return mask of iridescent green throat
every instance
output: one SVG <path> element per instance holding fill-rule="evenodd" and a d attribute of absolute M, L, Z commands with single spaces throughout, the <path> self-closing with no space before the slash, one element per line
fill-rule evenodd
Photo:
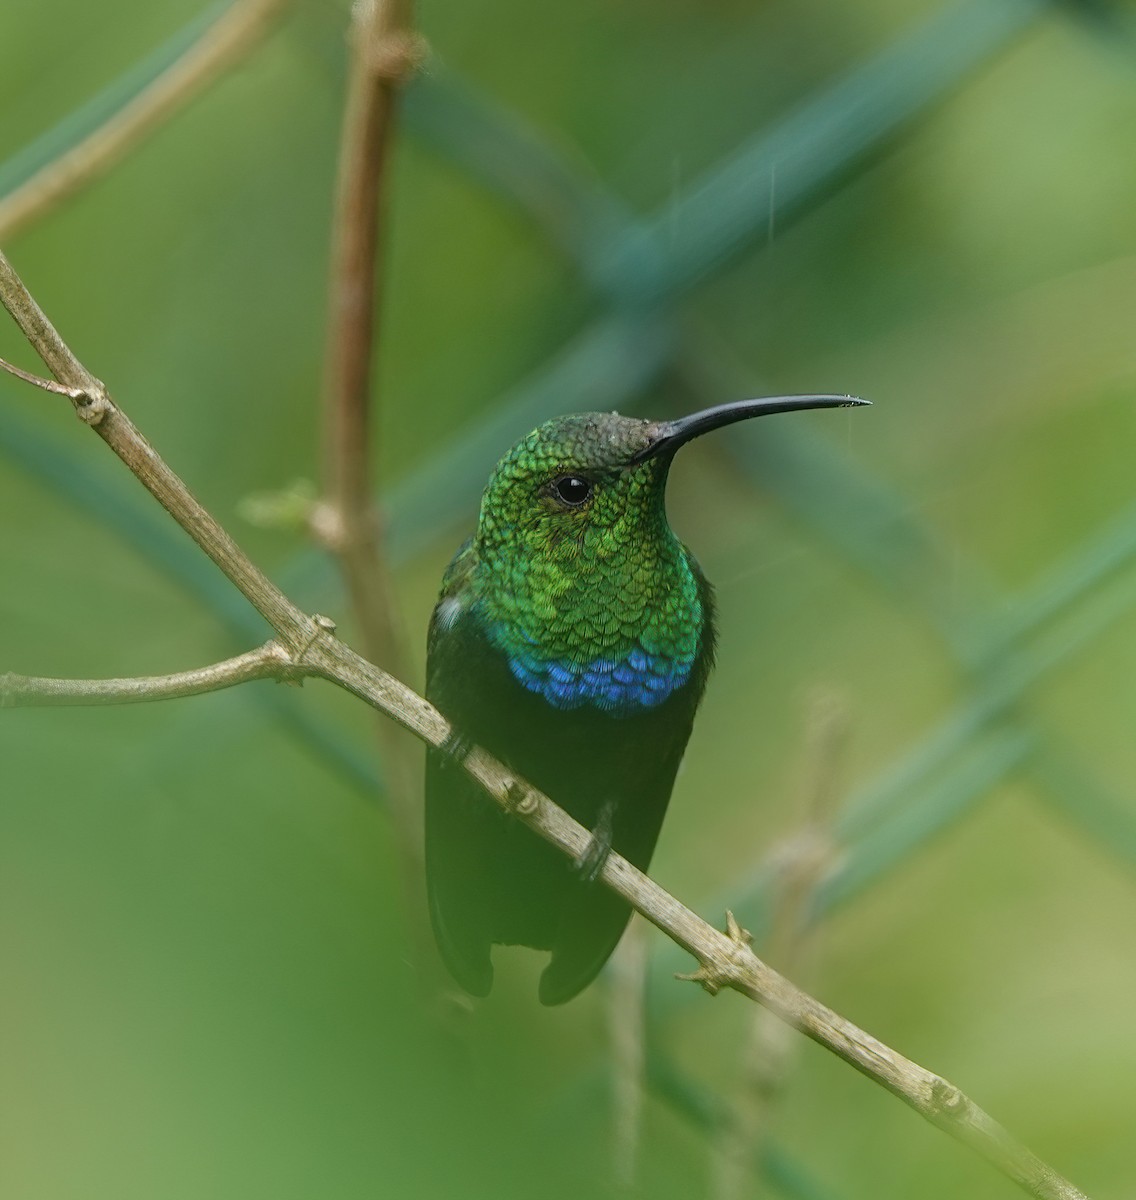
<path fill-rule="evenodd" d="M 668 526 L 663 505 L 667 462 L 655 460 L 627 467 L 627 448 L 612 448 L 624 460 L 597 466 L 597 447 L 589 444 L 587 423 L 578 417 L 569 438 L 550 441 L 548 426 L 535 432 L 503 461 L 485 493 L 475 545 L 478 560 L 470 609 L 519 682 L 557 708 L 593 707 L 619 717 L 656 707 L 689 680 L 702 645 L 705 616 L 697 577 L 689 555 Z M 546 493 L 549 476 L 571 470 L 585 471 L 595 487 L 588 505 L 569 510 Z"/>

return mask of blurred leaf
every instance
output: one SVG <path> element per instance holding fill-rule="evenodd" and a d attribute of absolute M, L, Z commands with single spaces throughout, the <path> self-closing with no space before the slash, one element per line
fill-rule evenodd
<path fill-rule="evenodd" d="M 269 632 L 262 618 L 189 538 L 119 464 L 98 458 L 98 448 L 83 442 L 48 439 L 9 408 L 0 422 L 0 451 L 11 463 L 73 506 L 82 519 L 100 522 L 142 558 L 181 587 L 211 613 L 229 632 L 235 645 L 248 649 L 248 643 L 263 640 Z M 0 382 L 0 396 L 10 385 Z"/>
<path fill-rule="evenodd" d="M 525 124 L 519 115 L 493 103 L 451 71 L 438 70 L 418 82 L 407 94 L 407 129 L 504 202 L 527 216 L 598 289 L 619 294 L 619 281 L 613 278 L 608 250 L 612 242 L 639 246 L 652 260 L 637 267 L 636 275 L 659 269 L 658 248 L 640 233 L 635 216 L 591 174 L 585 162 L 569 162 Z"/>
<path fill-rule="evenodd" d="M 673 241 L 665 286 L 668 292 L 692 286 L 741 250 L 754 237 L 766 235 L 773 214 L 782 226 L 824 195 L 853 165 L 860 165 L 903 128 L 959 86 L 980 64 L 1000 51 L 1050 6 L 1040 0 L 968 0 L 944 9 L 833 86 L 829 86 L 739 149 L 730 159 L 685 190 L 672 209 L 654 221 L 655 232 L 671 229 Z"/>
<path fill-rule="evenodd" d="M 1133 813 L 1130 798 L 1126 802 L 1101 784 L 1067 751 L 1050 738 L 1040 746 L 1030 761 L 1030 777 L 1039 784 L 1042 799 L 1106 853 L 1116 859 L 1128 870 L 1136 870 L 1136 817 Z"/>
<path fill-rule="evenodd" d="M 167 41 L 115 79 L 110 84 L 15 154 L 0 163 L 0 196 L 6 195 L 25 182 L 41 169 L 80 143 L 132 100 L 182 56 L 229 7 L 230 3 L 220 3 L 209 6 Z"/>
<path fill-rule="evenodd" d="M 836 906 L 849 902 L 889 871 L 912 860 L 915 855 L 1021 767 L 1037 744 L 1031 735 L 1010 729 L 989 735 L 977 745 L 968 746 L 948 773 L 911 798 L 909 804 L 897 809 L 887 821 L 867 831 L 856 840 L 848 843 L 846 853 L 839 865 L 818 890 L 813 915 L 816 920 Z"/>

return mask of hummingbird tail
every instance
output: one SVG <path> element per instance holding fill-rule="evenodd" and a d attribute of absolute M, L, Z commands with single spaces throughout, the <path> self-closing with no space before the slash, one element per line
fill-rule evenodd
<path fill-rule="evenodd" d="M 616 947 L 631 916 L 631 909 L 627 902 L 599 882 L 579 886 L 563 913 L 552 950 L 551 960 L 540 977 L 539 1001 L 546 1006 L 555 1006 L 571 1000 L 596 977 Z"/>

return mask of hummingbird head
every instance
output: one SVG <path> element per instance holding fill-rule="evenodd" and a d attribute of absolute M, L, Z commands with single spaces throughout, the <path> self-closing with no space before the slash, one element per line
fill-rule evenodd
<path fill-rule="evenodd" d="M 600 560 L 626 550 L 637 536 L 658 537 L 666 528 L 663 500 L 667 472 L 677 448 L 706 432 L 750 417 L 810 408 L 857 406 L 867 402 L 848 396 L 808 395 L 747 400 L 713 407 L 676 420 L 660 422 L 624 417 L 616 413 L 576 413 L 548 421 L 515 445 L 499 463 L 483 496 L 478 533 L 479 549 L 500 551 L 507 544 L 518 552 L 580 562 Z"/>
<path fill-rule="evenodd" d="M 767 413 L 864 404 L 848 396 L 798 396 L 744 401 L 715 407 L 672 421 L 641 420 L 612 413 L 583 413 L 551 419 L 517 443 L 498 464 L 483 495 L 475 544 L 478 562 L 475 603 L 492 642 L 504 653 L 516 678 L 560 708 L 587 703 L 621 714 L 660 702 L 688 678 L 697 655 L 708 651 L 708 619 L 695 563 L 666 523 L 664 497 L 667 472 L 678 447 L 712 429 Z"/>
<path fill-rule="evenodd" d="M 638 532 L 655 531 L 669 459 L 645 456 L 651 445 L 656 423 L 605 413 L 583 413 L 557 418 L 545 423 L 515 445 L 499 462 L 483 495 L 477 539 L 482 555 L 516 557 L 521 570 L 525 559 L 554 559 L 566 565 L 609 557 Z"/>

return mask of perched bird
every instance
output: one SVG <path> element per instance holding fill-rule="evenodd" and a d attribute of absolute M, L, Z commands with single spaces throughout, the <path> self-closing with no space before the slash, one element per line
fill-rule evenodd
<path fill-rule="evenodd" d="M 458 983 L 474 996 L 486 996 L 492 984 L 491 944 L 518 944 L 552 952 L 538 987 L 541 1001 L 551 1006 L 571 999 L 595 977 L 616 946 L 631 914 L 628 904 L 597 880 L 611 848 L 646 871 L 715 654 L 712 587 L 667 522 L 663 492 L 676 449 L 707 431 L 763 414 L 866 403 L 847 396 L 809 395 L 740 401 L 667 422 L 627 418 L 614 413 L 583 413 L 550 420 L 515 445 L 496 466 L 483 495 L 476 533 L 457 553 L 445 575 L 429 631 L 426 693 L 458 732 L 445 749 L 428 751 L 426 783 L 426 868 L 432 925 L 443 959 Z M 480 745 L 563 807 L 593 833 L 587 852 L 576 863 L 495 806 L 455 761 L 472 744 Z"/>

